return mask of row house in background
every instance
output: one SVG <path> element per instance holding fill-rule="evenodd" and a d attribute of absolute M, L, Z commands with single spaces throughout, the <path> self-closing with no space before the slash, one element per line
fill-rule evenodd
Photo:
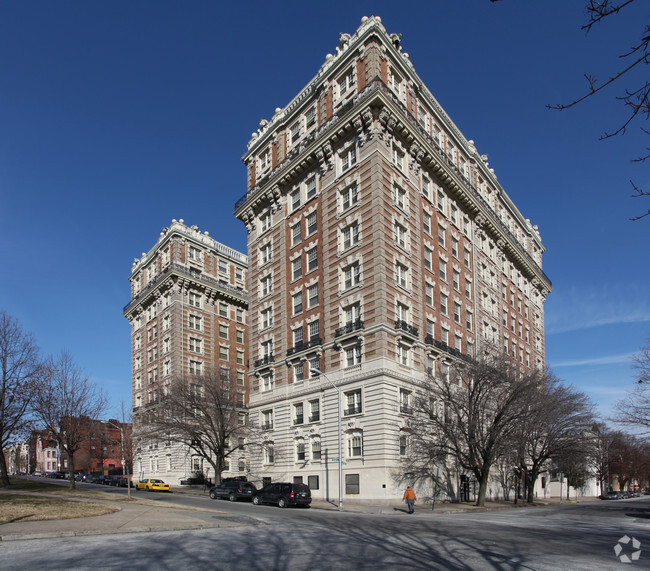
<path fill-rule="evenodd" d="M 284 109 L 278 108 L 270 121 L 262 120 L 243 157 L 248 173 L 248 192 L 235 204 L 235 214 L 248 229 L 250 312 L 250 419 L 261 429 L 262 454 L 251 460 L 253 475 L 259 480 L 307 482 L 316 498 L 338 497 L 337 461 L 344 461 L 344 497 L 365 500 L 393 499 L 400 493 L 394 479 L 402 458 L 409 454 L 407 424 L 417 386 L 430 374 L 448 377 L 455 361 L 476 355 L 484 344 L 504 350 L 527 367 L 544 368 L 544 301 L 552 286 L 542 269 L 543 245 L 537 228 L 521 215 L 472 141 L 466 139 L 417 75 L 398 34 L 388 34 L 378 17 L 364 18 L 355 35 L 341 34 L 336 54 L 328 56 L 316 76 Z M 338 459 L 337 396 L 329 381 L 342 389 L 343 458 Z"/>
<path fill-rule="evenodd" d="M 53 438 L 47 430 L 36 430 L 31 433 L 29 441 L 30 465 L 30 471 L 43 473 L 61 470 L 61 458 L 60 449 L 57 441 Z"/>
<path fill-rule="evenodd" d="M 248 398 L 248 335 L 247 256 L 216 241 L 196 226 L 188 227 L 182 220 L 173 220 L 170 226 L 163 229 L 155 246 L 134 262 L 129 279 L 131 283 L 131 301 L 123 310 L 131 325 L 134 470 L 135 477 L 161 477 L 175 484 L 198 470 L 206 470 L 209 465 L 200 458 L 192 455 L 187 446 L 172 442 L 165 434 L 147 438 L 144 429 L 175 378 L 184 378 L 213 370 L 236 378 L 243 408 Z M 235 466 L 229 466 L 223 477 L 239 473 L 240 462 Z"/>

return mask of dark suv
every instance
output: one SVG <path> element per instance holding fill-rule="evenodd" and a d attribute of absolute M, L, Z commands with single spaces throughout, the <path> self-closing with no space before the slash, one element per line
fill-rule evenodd
<path fill-rule="evenodd" d="M 311 493 L 309 488 L 306 484 L 284 483 L 272 483 L 255 492 L 252 499 L 253 503 L 257 505 L 265 503 L 276 504 L 282 508 L 295 505 L 300 506 L 309 507 L 311 500 Z"/>
<path fill-rule="evenodd" d="M 251 499 L 256 491 L 256 487 L 251 483 L 238 480 L 233 480 L 231 481 L 226 481 L 210 489 L 210 497 L 213 499 L 228 499 L 233 502 L 242 499 Z"/>

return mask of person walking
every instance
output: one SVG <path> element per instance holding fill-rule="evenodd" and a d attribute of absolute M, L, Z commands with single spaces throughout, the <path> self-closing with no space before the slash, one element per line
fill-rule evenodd
<path fill-rule="evenodd" d="M 403 498 L 407 505 L 409 514 L 414 514 L 414 506 L 416 498 L 415 492 L 408 485 L 404 493 Z"/>

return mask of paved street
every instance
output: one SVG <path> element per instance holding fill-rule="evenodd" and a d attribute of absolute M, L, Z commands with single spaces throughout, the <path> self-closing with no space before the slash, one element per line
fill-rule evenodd
<path fill-rule="evenodd" d="M 146 498 L 248 516 L 259 525 L 220 529 L 82 537 L 8 542 L 0 545 L 3 569 L 46 568 L 50 569 L 133 568 L 160 569 L 375 569 L 541 569 L 620 569 L 622 565 L 615 556 L 614 545 L 626 534 L 641 542 L 641 559 L 626 565 L 629 569 L 650 567 L 650 497 L 608 502 L 601 501 L 481 512 L 442 514 L 420 508 L 413 516 L 393 509 L 382 513 L 344 513 L 313 509 L 290 509 L 211 500 L 205 496 L 147 494 Z M 631 541 L 621 553 L 632 553 Z"/>

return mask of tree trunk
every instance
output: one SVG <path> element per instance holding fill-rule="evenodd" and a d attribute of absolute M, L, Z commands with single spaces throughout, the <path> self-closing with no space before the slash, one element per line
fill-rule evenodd
<path fill-rule="evenodd" d="M 10 482 L 7 471 L 6 460 L 4 455 L 0 450 L 0 482 L 1 480 L 0 486 L 5 487 L 10 486 Z"/>
<path fill-rule="evenodd" d="M 485 505 L 486 494 L 487 490 L 487 486 L 489 475 L 489 470 L 482 473 L 477 479 L 479 483 L 479 489 L 476 504 L 476 506 L 481 507 Z"/>
<path fill-rule="evenodd" d="M 74 477 L 74 452 L 68 452 L 68 467 L 69 479 L 70 483 L 69 485 L 70 489 L 76 489 L 76 481 Z"/>

